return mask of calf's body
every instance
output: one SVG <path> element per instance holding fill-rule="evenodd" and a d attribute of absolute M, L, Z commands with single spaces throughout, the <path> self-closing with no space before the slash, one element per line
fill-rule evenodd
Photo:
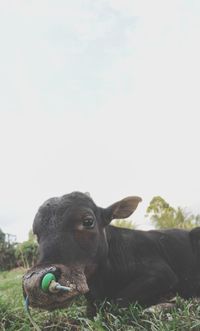
<path fill-rule="evenodd" d="M 108 226 L 106 230 L 109 248 L 107 258 L 99 264 L 96 272 L 88 282 L 90 290 L 87 296 L 93 300 L 106 298 L 115 299 L 121 304 L 125 304 L 136 301 L 141 304 L 147 306 L 158 303 L 171 298 L 177 294 L 185 298 L 187 298 L 200 295 L 200 265 L 198 255 L 200 252 L 196 240 L 192 238 L 192 232 L 177 229 L 173 229 L 162 231 L 142 231 L 125 229 Z"/>
<path fill-rule="evenodd" d="M 50 309 L 67 306 L 72 298 L 80 294 L 85 294 L 90 302 L 108 299 L 113 300 L 123 306 L 133 302 L 146 306 L 163 302 L 177 294 L 185 298 L 200 296 L 200 228 L 187 231 L 178 229 L 143 231 L 118 228 L 108 225 L 113 218 L 127 218 L 136 208 L 141 199 L 137 197 L 128 197 L 106 208 L 99 208 L 88 195 L 78 192 L 74 192 L 63 197 L 50 199 L 43 204 L 36 215 L 33 226 L 34 233 L 38 236 L 39 246 L 39 259 L 38 264 L 26 273 L 23 280 L 24 295 L 29 297 L 29 301 L 32 306 Z M 57 281 L 64 285 L 73 283 L 73 291 L 69 293 L 44 293 L 40 286 L 42 277 L 49 271 L 54 273 Z"/>

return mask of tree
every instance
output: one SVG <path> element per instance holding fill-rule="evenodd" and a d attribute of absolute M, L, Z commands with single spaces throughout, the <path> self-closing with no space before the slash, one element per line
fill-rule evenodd
<path fill-rule="evenodd" d="M 16 266 L 15 253 L 15 244 L 12 244 L 6 241 L 6 236 L 4 232 L 0 229 L 0 271 L 7 270 L 14 268 Z"/>
<path fill-rule="evenodd" d="M 135 227 L 135 225 L 134 225 L 132 220 L 128 219 L 130 220 L 126 219 L 117 219 L 113 220 L 111 224 L 117 227 L 125 228 L 130 229 L 134 229 Z"/>
<path fill-rule="evenodd" d="M 4 245 L 5 243 L 5 233 L 3 233 L 3 232 L 0 228 L 0 246 Z"/>
<path fill-rule="evenodd" d="M 147 213 L 146 216 L 150 217 L 151 220 L 154 225 L 157 229 L 166 228 L 173 228 L 190 229 L 192 228 L 200 225 L 200 215 L 195 216 L 188 212 L 182 208 L 179 207 L 176 209 L 168 204 L 162 197 L 158 196 L 155 196 L 151 201 L 147 209 Z"/>
<path fill-rule="evenodd" d="M 17 262 L 18 266 L 23 266 L 24 268 L 28 268 L 34 265 L 37 259 L 38 251 L 38 246 L 35 235 L 34 235 L 32 231 L 33 230 L 29 231 L 29 236 L 28 240 L 23 242 L 23 243 L 18 244 L 15 251 L 15 255 Z"/>

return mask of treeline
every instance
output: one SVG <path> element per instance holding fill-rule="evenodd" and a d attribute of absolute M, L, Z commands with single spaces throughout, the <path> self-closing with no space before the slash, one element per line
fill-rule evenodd
<path fill-rule="evenodd" d="M 157 229 L 173 228 L 190 229 L 195 227 L 200 226 L 200 215 L 195 215 L 180 207 L 176 208 L 173 207 L 160 196 L 155 196 L 150 202 L 145 215 L 151 222 L 152 226 Z M 118 227 L 133 229 L 137 227 L 133 221 L 129 219 L 119 219 L 112 221 L 112 224 Z"/>
<path fill-rule="evenodd" d="M 184 209 L 179 207 L 175 208 L 171 206 L 160 196 L 155 196 L 151 201 L 146 211 L 146 215 L 150 220 L 152 224 L 156 229 L 171 228 L 191 229 L 195 227 L 200 226 L 200 215 L 194 215 L 188 212 Z M 7 270 L 20 266 L 28 268 L 34 265 L 37 259 L 37 253 L 38 245 L 35 237 L 31 231 L 30 231 L 28 240 L 21 243 L 12 243 L 7 240 L 5 235 L 0 228 L 0 271 Z M 136 225 L 130 219 L 126 220 L 114 220 L 112 224 L 119 227 L 128 228 L 136 228 Z"/>
<path fill-rule="evenodd" d="M 147 217 L 151 220 L 151 222 L 156 229 L 172 228 L 189 229 L 200 226 L 200 215 L 195 215 L 180 207 L 176 208 L 173 207 L 161 197 L 159 196 L 155 196 L 151 201 L 147 209 L 146 216 Z"/>
<path fill-rule="evenodd" d="M 13 269 L 13 268 L 22 266 L 23 267 L 28 268 L 35 264 L 37 257 L 37 250 L 38 246 L 35 238 L 31 231 L 29 234 L 29 237 L 27 241 L 25 241 L 22 243 L 13 243 L 8 241 L 4 232 L 0 229 L 0 271 L 3 271 Z"/>

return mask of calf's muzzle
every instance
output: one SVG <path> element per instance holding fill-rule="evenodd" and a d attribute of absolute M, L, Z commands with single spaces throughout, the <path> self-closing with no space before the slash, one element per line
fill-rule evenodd
<path fill-rule="evenodd" d="M 89 291 L 86 279 L 84 272 L 84 268 L 81 266 L 66 267 L 66 266 L 57 264 L 59 265 L 39 265 L 29 270 L 23 277 L 23 286 L 24 298 L 28 297 L 30 306 L 35 307 L 51 310 L 58 308 L 63 308 L 68 306 L 73 298 L 81 294 L 85 294 Z"/>

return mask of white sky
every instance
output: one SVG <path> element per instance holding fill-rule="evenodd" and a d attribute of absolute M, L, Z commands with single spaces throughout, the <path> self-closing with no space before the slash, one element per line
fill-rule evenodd
<path fill-rule="evenodd" d="M 131 0 L 56 0 L 12 1 L 0 0 L 0 193 L 0 227 L 5 232 L 17 234 L 18 240 L 25 240 L 38 207 L 47 198 L 68 193 L 74 190 L 89 191 L 98 205 L 104 207 L 128 195 L 139 195 L 144 199 L 131 219 L 144 228 L 148 224 L 144 217 L 146 208 L 153 196 L 160 195 L 174 206 L 188 207 L 191 211 L 200 213 L 200 159 L 199 155 L 200 127 L 200 0 L 184 0 L 153 1 Z"/>

